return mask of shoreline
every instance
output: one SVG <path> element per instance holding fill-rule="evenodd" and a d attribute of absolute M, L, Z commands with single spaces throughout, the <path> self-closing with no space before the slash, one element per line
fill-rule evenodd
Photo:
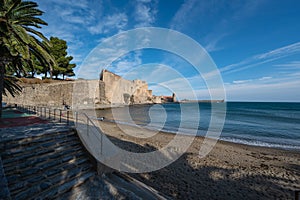
<path fill-rule="evenodd" d="M 284 144 L 274 143 L 267 142 L 256 140 L 252 140 L 256 143 L 247 142 L 249 143 L 237 142 L 236 142 L 232 140 L 226 140 L 226 138 L 222 138 L 222 136 L 221 135 L 218 139 L 214 138 L 212 138 L 206 137 L 213 140 L 217 140 L 219 142 L 223 142 L 231 144 L 236 144 L 248 146 L 252 147 L 267 148 L 289 151 L 293 151 L 298 152 L 300 153 L 300 147 L 296 146 L 288 146 Z M 143 129 L 149 130 L 150 131 L 159 132 L 163 134 L 169 134 L 174 135 L 179 134 L 185 136 L 198 137 L 202 139 L 203 139 L 207 136 L 197 135 L 195 136 L 188 133 L 173 132 L 170 130 L 171 131 L 161 130 L 161 131 L 154 128 L 143 127 Z M 131 124 L 119 122 L 115 122 L 111 120 L 107 121 L 104 122 L 108 123 L 117 124 L 122 126 L 137 127 L 133 124 Z M 236 140 L 245 141 L 247 141 L 247 139 L 242 139 L 236 138 Z M 267 145 L 262 145 L 265 144 Z M 270 146 L 265 146 L 268 145 Z"/>
<path fill-rule="evenodd" d="M 173 198 L 180 199 L 196 199 L 200 197 L 214 199 L 226 198 L 233 199 L 272 199 L 277 198 L 290 199 L 294 198 L 294 191 L 300 189 L 300 152 L 291 150 L 287 150 L 267 147 L 260 147 L 234 143 L 225 141 L 218 141 L 210 153 L 205 158 L 199 158 L 199 153 L 200 145 L 203 140 L 203 136 L 197 136 L 188 149 L 180 158 L 168 166 L 154 172 L 139 174 L 131 174 L 129 175 Z M 173 139 L 174 134 L 170 133 L 160 132 L 153 136 L 154 131 L 126 125 L 122 125 L 111 122 L 99 122 L 104 132 L 112 139 L 113 143 L 126 150 L 134 152 L 143 152 L 155 149 L 156 150 L 162 148 Z M 133 135 L 152 135 L 152 137 L 144 138 L 133 137 Z"/>

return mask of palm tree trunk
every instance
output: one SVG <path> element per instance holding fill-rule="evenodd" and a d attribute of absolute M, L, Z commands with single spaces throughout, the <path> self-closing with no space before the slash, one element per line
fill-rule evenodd
<path fill-rule="evenodd" d="M 4 82 L 5 68 L 5 64 L 3 64 L 0 60 L 0 118 L 2 118 L 2 98 L 4 87 Z"/>

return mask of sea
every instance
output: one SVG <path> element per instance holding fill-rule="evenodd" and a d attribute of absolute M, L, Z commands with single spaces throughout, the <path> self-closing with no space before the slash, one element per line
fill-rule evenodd
<path fill-rule="evenodd" d="M 167 132 L 177 134 L 182 134 L 203 136 L 207 136 L 208 130 L 215 130 L 214 124 L 223 125 L 220 130 L 218 139 L 231 142 L 257 146 L 296 150 L 300 150 L 300 103 L 272 102 L 231 102 L 221 103 L 223 108 L 226 106 L 226 113 L 222 109 L 218 110 L 217 102 L 213 103 L 201 102 L 196 102 L 192 103 L 173 103 L 146 105 L 137 105 L 115 108 L 101 110 L 97 110 L 97 117 L 105 117 L 105 120 L 133 126 L 140 126 L 148 129 Z M 213 118 L 211 113 L 216 113 Z"/>

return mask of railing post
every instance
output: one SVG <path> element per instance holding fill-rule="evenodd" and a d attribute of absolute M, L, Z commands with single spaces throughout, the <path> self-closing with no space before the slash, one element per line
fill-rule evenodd
<path fill-rule="evenodd" d="M 101 142 L 100 154 L 102 155 L 103 145 L 103 141 L 102 143 L 103 139 L 103 134 L 101 132 L 100 136 Z"/>
<path fill-rule="evenodd" d="M 69 126 L 69 111 L 67 109 L 67 123 Z"/>
<path fill-rule="evenodd" d="M 59 122 L 61 123 L 62 117 L 62 110 L 60 110 L 60 118 Z"/>
<path fill-rule="evenodd" d="M 75 122 L 76 124 L 75 125 L 77 128 L 78 120 L 78 112 L 76 110 L 75 115 L 75 119 L 76 117 Z"/>
<path fill-rule="evenodd" d="M 54 121 L 56 118 L 56 109 L 54 109 Z"/>
<path fill-rule="evenodd" d="M 51 115 L 51 111 L 49 107 L 49 120 L 51 118 L 50 113 Z"/>
<path fill-rule="evenodd" d="M 89 118 L 87 116 L 87 134 L 89 134 Z"/>

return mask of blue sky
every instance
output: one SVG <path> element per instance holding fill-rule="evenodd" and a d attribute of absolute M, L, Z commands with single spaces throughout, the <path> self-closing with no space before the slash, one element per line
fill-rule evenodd
<path fill-rule="evenodd" d="M 36 0 L 40 7 L 45 13 L 42 18 L 50 24 L 42 28 L 42 32 L 47 36 L 54 36 L 67 40 L 69 48 L 67 52 L 74 57 L 73 62 L 77 64 L 76 71 L 80 69 L 84 60 L 94 48 L 106 39 L 121 32 L 141 27 L 160 27 L 175 30 L 187 35 L 204 47 L 214 61 L 222 76 L 226 93 L 226 101 L 300 101 L 300 1 L 296 0 L 276 0 L 242 1 L 236 0 L 232 1 L 222 0 L 215 1 L 199 0 L 136 0 L 130 1 L 110 0 L 70 0 L 66 1 L 56 0 Z M 131 78 L 147 79 L 150 70 L 158 70 L 167 66 L 182 74 L 191 85 L 198 99 L 209 99 L 209 94 L 202 77 L 194 71 L 192 66 L 180 57 L 158 50 L 145 49 L 127 54 L 115 61 L 109 69 L 121 75 Z M 178 88 L 183 87 L 179 80 L 169 74 L 168 70 L 161 70 L 159 80 L 166 85 L 171 85 Z M 156 84 L 150 84 L 155 94 L 161 94 L 167 92 Z M 181 98 L 194 98 L 182 88 Z M 141 73 L 127 73 L 133 69 Z M 158 63 L 155 66 L 149 63 Z"/>

